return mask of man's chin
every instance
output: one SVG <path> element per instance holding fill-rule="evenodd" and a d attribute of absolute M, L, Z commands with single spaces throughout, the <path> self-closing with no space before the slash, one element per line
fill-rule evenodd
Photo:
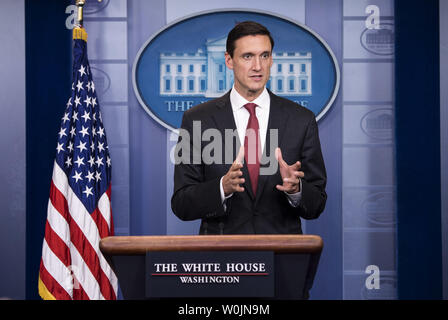
<path fill-rule="evenodd" d="M 252 86 L 245 86 L 240 88 L 239 86 L 235 86 L 236 90 L 243 96 L 247 95 L 248 96 L 253 97 L 257 97 L 263 91 L 264 87 L 264 85 L 256 85 Z"/>
<path fill-rule="evenodd" d="M 249 92 L 252 94 L 257 94 L 262 92 L 264 88 L 264 85 L 260 87 L 254 87 L 249 89 Z"/>

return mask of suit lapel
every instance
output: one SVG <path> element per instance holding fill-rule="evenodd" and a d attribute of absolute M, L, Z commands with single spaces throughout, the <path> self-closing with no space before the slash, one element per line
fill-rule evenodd
<path fill-rule="evenodd" d="M 224 135 L 225 129 L 229 129 L 236 130 L 236 126 L 230 102 L 230 90 L 229 92 L 217 100 L 215 105 L 216 109 L 212 114 L 212 117 L 215 123 L 217 129 Z"/>
<path fill-rule="evenodd" d="M 275 148 L 272 151 L 270 147 L 271 146 L 270 131 L 272 129 L 278 130 L 278 145 L 276 147 L 280 146 L 285 131 L 284 129 L 286 125 L 288 118 L 283 105 L 280 99 L 269 91 L 270 97 L 270 109 L 269 114 L 268 125 L 266 135 L 266 139 L 262 157 L 262 164 L 265 164 L 265 166 L 269 166 L 268 159 L 268 154 L 272 158 L 271 152 L 275 152 Z M 264 187 L 267 181 L 273 175 L 260 175 L 258 180 L 257 193 L 255 201 L 255 205 L 257 204 L 263 192 Z"/>

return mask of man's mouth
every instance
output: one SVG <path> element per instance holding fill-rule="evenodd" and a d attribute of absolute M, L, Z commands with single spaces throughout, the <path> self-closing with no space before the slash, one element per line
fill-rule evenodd
<path fill-rule="evenodd" d="M 258 81 L 262 79 L 264 77 L 261 75 L 253 75 L 249 77 L 252 79 Z"/>

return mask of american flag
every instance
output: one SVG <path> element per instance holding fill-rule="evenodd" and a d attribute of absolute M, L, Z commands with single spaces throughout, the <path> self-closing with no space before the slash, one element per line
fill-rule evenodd
<path fill-rule="evenodd" d="M 91 71 L 87 56 L 87 35 L 84 29 L 75 28 L 73 32 L 74 45 L 73 80 L 71 95 L 67 102 L 58 136 L 50 193 L 39 274 L 39 294 L 44 299 L 117 299 L 117 278 L 99 249 L 99 242 L 102 238 L 113 235 L 113 223 L 111 207 L 111 162 L 106 137 Z"/>

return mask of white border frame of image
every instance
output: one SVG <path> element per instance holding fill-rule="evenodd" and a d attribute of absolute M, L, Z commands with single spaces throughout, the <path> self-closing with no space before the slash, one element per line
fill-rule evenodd
<path fill-rule="evenodd" d="M 152 40 L 165 30 L 170 28 L 174 25 L 183 21 L 199 16 L 213 13 L 228 12 L 244 12 L 264 14 L 270 15 L 293 23 L 306 30 L 321 42 L 329 53 L 335 66 L 336 77 L 336 81 L 332 95 L 323 109 L 316 117 L 316 121 L 319 121 L 327 112 L 331 107 L 335 100 L 338 94 L 340 86 L 340 70 L 338 62 L 333 52 L 325 40 L 318 34 L 307 26 L 297 21 L 279 14 L 274 13 L 269 11 L 238 8 L 228 8 L 224 9 L 218 9 L 201 11 L 197 13 L 191 14 L 175 20 L 161 28 L 150 37 L 142 46 L 137 53 L 133 64 L 132 73 L 132 80 L 134 92 L 140 104 L 147 113 L 162 126 L 178 135 L 178 129 L 174 128 L 157 117 L 146 104 L 141 97 L 136 82 L 136 74 L 137 64 L 143 52 Z"/>

